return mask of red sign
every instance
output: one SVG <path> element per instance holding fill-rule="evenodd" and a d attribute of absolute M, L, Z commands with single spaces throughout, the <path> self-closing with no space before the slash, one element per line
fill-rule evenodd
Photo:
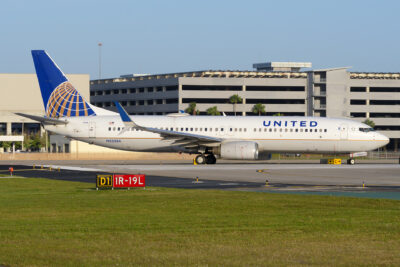
<path fill-rule="evenodd" d="M 116 188 L 120 188 L 139 187 L 145 187 L 145 175 L 143 174 L 137 174 L 135 175 L 113 175 L 113 187 Z"/>

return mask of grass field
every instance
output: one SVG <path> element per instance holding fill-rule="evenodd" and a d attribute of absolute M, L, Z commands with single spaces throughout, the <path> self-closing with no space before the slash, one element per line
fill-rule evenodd
<path fill-rule="evenodd" d="M 90 184 L 39 179 L 8 179 L 2 178 L 0 184 L 0 265 L 13 266 L 77 266 L 178 265 L 223 266 L 298 265 L 302 266 L 317 265 L 370 265 L 400 265 L 400 202 L 392 200 L 313 196 L 205 190 L 187 190 L 151 188 L 144 190 L 133 190 L 95 191 Z"/>

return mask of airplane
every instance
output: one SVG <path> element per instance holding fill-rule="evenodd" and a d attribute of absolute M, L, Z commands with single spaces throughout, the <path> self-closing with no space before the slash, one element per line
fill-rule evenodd
<path fill-rule="evenodd" d="M 115 102 L 118 113 L 97 107 L 84 99 L 68 80 L 65 75 L 44 50 L 31 50 L 45 110 L 45 116 L 39 116 L 21 113 L 17 114 L 40 122 L 47 131 L 73 139 L 109 148 L 131 151 L 156 152 L 177 152 L 198 154 L 195 159 L 196 164 L 216 164 L 217 158 L 243 160 L 255 160 L 270 157 L 271 153 L 311 153 L 350 154 L 349 164 L 355 164 L 354 157 L 366 155 L 366 151 L 374 150 L 387 144 L 389 139 L 366 124 L 348 119 L 338 118 L 290 116 L 191 116 L 185 113 L 174 113 L 160 116 L 152 115 L 130 116 L 119 103 Z"/>

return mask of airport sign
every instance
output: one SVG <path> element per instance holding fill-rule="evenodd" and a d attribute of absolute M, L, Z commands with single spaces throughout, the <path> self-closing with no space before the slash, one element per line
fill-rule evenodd
<path fill-rule="evenodd" d="M 97 175 L 96 183 L 96 187 L 97 189 L 102 188 L 128 188 L 141 187 L 145 187 L 145 175 L 143 174 L 130 174 L 126 175 L 118 174 L 110 175 L 112 174 L 100 174 L 102 175 Z"/>
<path fill-rule="evenodd" d="M 105 175 L 101 174 L 103 175 L 97 175 L 96 183 L 96 187 L 99 188 L 112 188 L 113 186 L 113 175 Z"/>
<path fill-rule="evenodd" d="M 141 187 L 145 187 L 145 175 L 143 174 L 137 174 L 133 175 L 114 175 L 113 179 L 114 183 L 114 188 L 122 188 Z"/>

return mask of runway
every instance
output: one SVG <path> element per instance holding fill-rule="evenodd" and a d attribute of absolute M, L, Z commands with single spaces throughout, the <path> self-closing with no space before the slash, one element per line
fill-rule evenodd
<path fill-rule="evenodd" d="M 153 162 L 149 164 L 110 164 L 98 164 L 79 162 L 65 164 L 59 162 L 50 166 L 54 169 L 61 168 L 61 172 L 38 171 L 34 170 L 18 172 L 15 174 L 27 177 L 41 177 L 53 179 L 68 180 L 95 183 L 96 174 L 103 173 L 132 174 L 145 173 L 148 186 L 172 187 L 177 188 L 240 190 L 263 192 L 307 193 L 330 193 L 356 196 L 360 193 L 364 196 L 373 196 L 372 192 L 379 193 L 379 197 L 400 199 L 400 164 L 372 164 L 340 165 L 302 164 L 237 164 L 193 165 L 186 163 L 179 164 L 175 163 L 170 164 L 166 163 Z M 21 165 L 13 168 L 28 169 L 32 167 Z M 7 170 L 9 165 L 1 165 L 1 169 Z M 45 169 L 51 165 L 43 165 Z M 194 182 L 198 176 L 199 182 Z"/>
<path fill-rule="evenodd" d="M 104 171 L 114 173 L 144 173 L 150 175 L 173 177 L 192 179 L 198 177 L 202 180 L 219 180 L 233 182 L 248 182 L 263 183 L 268 179 L 270 183 L 291 184 L 320 185 L 334 185 L 338 186 L 345 185 L 362 185 L 363 182 L 372 185 L 383 185 L 400 186 L 400 164 L 373 164 L 345 165 L 298 164 L 228 164 L 206 165 L 170 164 L 164 165 L 149 164 L 145 165 L 141 164 L 139 165 L 90 165 L 82 167 L 82 170 L 89 169 L 97 171 Z"/>

